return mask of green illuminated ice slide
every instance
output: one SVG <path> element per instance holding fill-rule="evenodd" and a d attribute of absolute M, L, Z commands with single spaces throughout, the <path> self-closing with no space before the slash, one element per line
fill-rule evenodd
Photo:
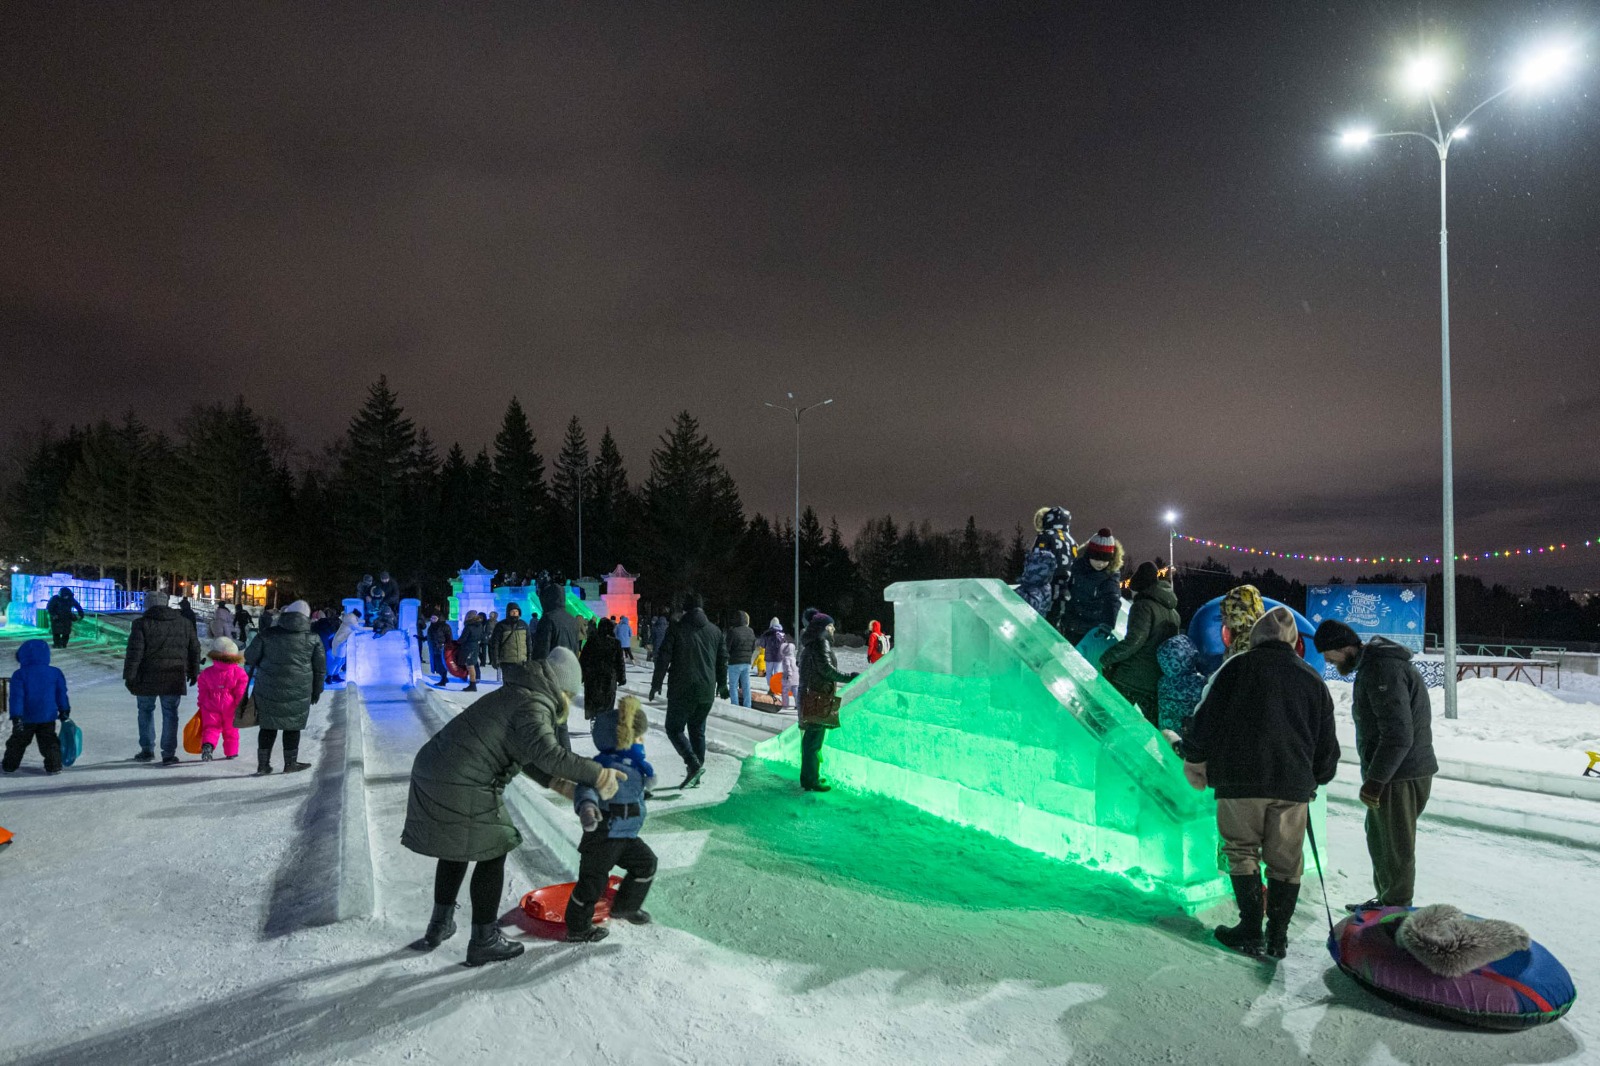
<path fill-rule="evenodd" d="M 1037 852 L 1118 875 L 1145 893 L 1169 897 L 1191 913 L 1229 894 L 1219 863 L 1214 798 L 1187 785 L 1179 758 L 1160 734 L 1041 617 L 1000 580 L 960 580 L 896 583 L 885 594 L 895 605 L 895 648 L 844 691 L 840 728 L 831 731 L 824 754 L 826 776 L 842 785 L 898 799 L 945 819 L 995 835 Z M 796 727 L 758 746 L 757 756 L 798 766 L 800 741 Z M 1319 798 L 1312 814 L 1320 830 L 1325 801 Z"/>

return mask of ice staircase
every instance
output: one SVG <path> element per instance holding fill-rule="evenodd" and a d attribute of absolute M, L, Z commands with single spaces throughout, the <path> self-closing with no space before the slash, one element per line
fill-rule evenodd
<path fill-rule="evenodd" d="M 1219 867 L 1214 798 L 1187 785 L 1179 758 L 1155 729 L 1028 605 L 1000 581 L 967 579 L 893 584 L 885 594 L 895 605 L 895 648 L 845 691 L 840 728 L 831 731 L 824 754 L 826 776 L 847 786 L 895 798 L 948 820 L 985 831 L 1037 852 L 1118 875 L 1146 893 L 1167 896 L 1192 913 L 1227 894 L 1227 882 Z M 755 747 L 760 757 L 798 765 L 800 732 L 795 727 Z"/>

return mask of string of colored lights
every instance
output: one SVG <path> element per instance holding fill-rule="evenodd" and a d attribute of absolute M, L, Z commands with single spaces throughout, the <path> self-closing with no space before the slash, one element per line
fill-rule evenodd
<path fill-rule="evenodd" d="M 1176 539 L 1203 547 L 1281 560 L 1368 565 L 1391 564 L 1440 564 L 1442 560 L 1440 556 L 1418 555 L 1345 555 L 1329 552 L 1290 552 L 1240 545 L 1174 532 Z M 1547 545 L 1478 552 L 1457 553 L 1457 562 L 1487 561 L 1552 554 L 1580 547 L 1587 548 L 1600 546 L 1600 537 L 1593 537 L 1580 542 L 1560 542 Z"/>

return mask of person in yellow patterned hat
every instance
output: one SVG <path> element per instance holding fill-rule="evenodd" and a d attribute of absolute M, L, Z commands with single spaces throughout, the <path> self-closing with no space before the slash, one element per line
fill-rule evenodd
<path fill-rule="evenodd" d="M 1262 595 L 1254 585 L 1240 585 L 1227 592 L 1221 604 L 1221 615 L 1224 628 L 1223 636 L 1226 647 L 1224 662 L 1249 649 L 1251 632 L 1255 625 L 1266 613 Z"/>

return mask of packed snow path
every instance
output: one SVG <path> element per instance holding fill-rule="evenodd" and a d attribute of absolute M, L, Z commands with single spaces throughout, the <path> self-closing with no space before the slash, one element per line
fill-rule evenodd
<path fill-rule="evenodd" d="M 653 807 L 646 835 L 668 861 L 649 902 L 656 926 L 618 928 L 604 945 L 574 947 L 532 939 L 522 959 L 474 971 L 461 967 L 466 929 L 430 956 L 408 951 L 429 913 L 433 864 L 398 845 L 411 755 L 452 708 L 432 694 L 391 679 L 390 658 L 358 693 L 333 693 L 315 708 L 302 753 L 317 765 L 307 774 L 253 778 L 251 732 L 240 760 L 159 768 L 126 761 L 137 747 L 132 698 L 121 688 L 114 655 L 74 648 L 62 656 L 87 744 L 82 762 L 59 777 L 44 777 L 35 754 L 0 785 L 0 821 L 18 836 L 0 855 L 0 950 L 9 971 L 0 1063 L 333 1063 L 565 1061 L 579 1063 L 1178 1063 L 1499 1064 L 1594 1060 L 1600 1034 L 1587 998 L 1600 971 L 1600 947 L 1586 934 L 1600 854 L 1593 849 L 1423 821 L 1420 893 L 1523 923 L 1572 968 L 1581 997 L 1566 1023 L 1524 1034 L 1476 1034 L 1436 1025 L 1376 1001 L 1330 969 L 1314 877 L 1302 898 L 1290 958 L 1276 970 L 1223 954 L 1209 943 L 1207 927 L 1128 895 L 1104 880 L 871 796 L 804 796 L 766 764 L 716 757 L 707 787 Z M 360 732 L 377 907 L 372 917 L 324 924 L 326 893 L 340 882 L 319 832 L 334 801 L 331 752 Z M 1349 804 L 1333 804 L 1328 818 L 1335 903 L 1368 894 L 1360 817 Z M 556 860 L 532 846 L 508 863 L 507 912 L 525 890 L 555 879 Z M 659 732 L 646 740 L 664 778 L 681 767 Z M 1460 785 L 1491 805 L 1500 790 Z"/>

